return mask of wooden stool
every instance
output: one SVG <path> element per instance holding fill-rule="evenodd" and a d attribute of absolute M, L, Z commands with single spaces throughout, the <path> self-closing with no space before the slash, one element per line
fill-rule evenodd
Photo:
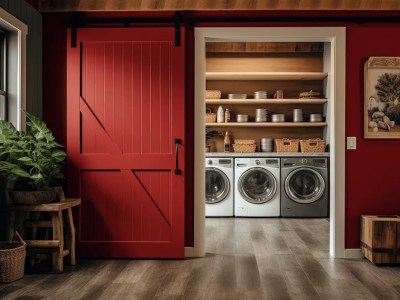
<path fill-rule="evenodd" d="M 72 208 L 81 204 L 81 199 L 67 199 L 62 202 L 36 205 L 12 205 L 10 209 L 16 212 L 16 229 L 24 233 L 26 228 L 32 228 L 32 239 L 28 240 L 24 240 L 29 248 L 52 249 L 53 271 L 60 274 L 63 270 L 63 257 L 68 256 L 70 265 L 76 265 L 75 248 L 75 230 L 72 212 Z M 37 228 L 50 228 L 52 231 L 52 240 L 36 240 L 36 234 Z M 40 214 L 44 212 L 49 212 L 51 215 L 51 220 L 40 220 Z M 26 213 L 33 213 L 33 219 L 26 221 Z M 64 221 L 66 225 L 65 232 L 64 231 Z"/>

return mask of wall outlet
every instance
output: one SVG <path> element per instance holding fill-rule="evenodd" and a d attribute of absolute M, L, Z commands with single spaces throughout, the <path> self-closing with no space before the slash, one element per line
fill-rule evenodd
<path fill-rule="evenodd" d="M 356 137 L 347 137 L 347 149 L 350 150 L 355 150 L 356 148 Z"/>

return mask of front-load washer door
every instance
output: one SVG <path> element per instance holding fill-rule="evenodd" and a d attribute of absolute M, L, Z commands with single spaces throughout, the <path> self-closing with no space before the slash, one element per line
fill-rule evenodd
<path fill-rule="evenodd" d="M 208 167 L 206 168 L 205 185 L 205 196 L 206 194 L 205 202 L 208 204 L 214 204 L 224 200 L 228 196 L 230 187 L 230 183 L 228 178 L 225 173 L 216 168 Z"/>
<path fill-rule="evenodd" d="M 238 189 L 243 198 L 247 201 L 254 204 L 260 204 L 265 203 L 271 200 L 275 195 L 277 191 L 277 181 L 274 175 L 266 169 L 256 167 L 246 170 L 240 177 L 238 181 Z"/>
<path fill-rule="evenodd" d="M 321 174 L 315 170 L 307 167 L 303 167 L 294 170 L 286 177 L 285 182 L 285 190 L 288 196 L 294 201 L 298 203 L 308 204 L 316 201 L 321 198 L 325 190 L 325 181 Z"/>

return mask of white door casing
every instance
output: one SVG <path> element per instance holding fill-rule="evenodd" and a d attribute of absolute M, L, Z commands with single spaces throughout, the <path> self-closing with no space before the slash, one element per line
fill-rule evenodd
<path fill-rule="evenodd" d="M 205 44 L 209 41 L 231 42 L 235 41 L 248 42 L 323 42 L 329 46 L 329 54 L 324 56 L 324 67 L 329 74 L 325 98 L 329 99 L 327 107 L 326 117 L 329 123 L 326 135 L 330 145 L 330 223 L 330 256 L 337 258 L 345 258 L 345 237 L 344 233 L 345 223 L 345 96 L 345 43 L 346 29 L 341 27 L 240 27 L 211 27 L 207 28 L 195 28 L 195 123 L 194 183 L 194 247 L 186 247 L 184 255 L 194 257 L 205 256 L 205 207 L 204 203 L 205 193 L 204 188 L 205 184 L 204 171 L 205 142 L 204 138 L 205 130 L 204 118 L 205 114 L 205 54 Z"/>

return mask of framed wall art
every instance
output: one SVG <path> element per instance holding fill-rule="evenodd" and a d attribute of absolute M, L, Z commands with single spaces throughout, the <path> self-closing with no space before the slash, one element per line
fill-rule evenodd
<path fill-rule="evenodd" d="M 374 139 L 395 139 L 400 138 L 400 57 L 370 57 L 366 62 L 364 66 L 364 119 L 364 137 Z"/>

